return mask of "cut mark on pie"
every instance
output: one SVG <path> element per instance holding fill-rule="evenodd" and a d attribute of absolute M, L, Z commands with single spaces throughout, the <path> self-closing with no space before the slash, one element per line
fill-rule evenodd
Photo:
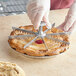
<path fill-rule="evenodd" d="M 36 40 L 35 43 L 39 44 L 43 44 L 44 43 L 43 40 Z"/>

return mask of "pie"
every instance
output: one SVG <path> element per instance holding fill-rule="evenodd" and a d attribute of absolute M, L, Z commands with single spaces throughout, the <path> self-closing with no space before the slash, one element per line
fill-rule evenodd
<path fill-rule="evenodd" d="M 23 70 L 17 65 L 13 63 L 7 62 L 0 62 L 0 76 L 25 76 L 25 74 Z"/>
<path fill-rule="evenodd" d="M 36 37 L 34 36 L 32 37 L 18 38 L 8 39 L 8 41 L 11 47 L 17 51 L 24 54 L 31 56 L 50 56 L 59 54 L 65 51 L 69 48 L 69 45 L 65 44 L 61 42 L 56 41 L 51 39 L 49 39 L 45 37 L 44 36 L 44 40 L 48 48 L 48 50 L 46 49 L 43 41 L 41 38 L 39 38 L 36 40 L 34 41 L 36 42 L 34 42 L 27 47 L 25 48 L 23 47 L 33 39 Z M 63 40 L 69 42 L 69 36 L 65 34 L 66 35 L 55 35 L 50 37 L 54 38 L 59 39 L 63 41 Z M 29 33 L 18 30 L 13 30 L 10 35 L 11 36 L 22 35 L 26 35 L 31 33 Z M 36 32 L 38 31 L 34 29 L 33 25 L 28 25 L 30 26 L 21 26 L 18 28 L 30 30 L 31 31 Z M 51 28 L 53 29 L 47 31 L 46 33 L 49 34 L 50 33 L 54 33 L 65 32 L 61 30 L 54 27 L 55 28 Z M 45 31 L 47 29 L 46 26 L 43 26 L 43 31 Z"/>

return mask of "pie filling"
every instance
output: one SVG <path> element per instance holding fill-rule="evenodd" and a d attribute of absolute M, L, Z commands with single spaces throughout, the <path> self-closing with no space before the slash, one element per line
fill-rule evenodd
<path fill-rule="evenodd" d="M 44 43 L 43 40 L 36 40 L 35 43 L 39 44 L 43 44 Z"/>

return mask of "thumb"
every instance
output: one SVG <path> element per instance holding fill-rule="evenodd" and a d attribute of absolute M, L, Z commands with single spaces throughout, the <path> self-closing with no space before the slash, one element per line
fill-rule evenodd
<path fill-rule="evenodd" d="M 68 31 L 69 29 L 70 28 L 71 28 L 74 22 L 75 21 L 71 18 L 69 18 L 65 24 L 64 29 L 64 31 Z"/>
<path fill-rule="evenodd" d="M 45 16 L 44 15 L 43 20 L 46 24 L 46 27 L 49 29 L 53 28 L 52 27 L 52 26 L 47 16 Z"/>
<path fill-rule="evenodd" d="M 71 33 L 76 31 L 76 25 L 75 27 L 76 23 L 76 20 L 70 28 L 69 28 L 68 32 L 70 32 Z"/>

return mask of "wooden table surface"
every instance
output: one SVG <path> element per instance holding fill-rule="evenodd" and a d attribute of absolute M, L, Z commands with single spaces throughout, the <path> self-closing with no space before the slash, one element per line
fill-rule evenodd
<path fill-rule="evenodd" d="M 76 76 L 76 32 L 75 32 L 71 35 L 70 40 L 71 44 L 69 50 L 68 50 L 64 53 L 51 58 L 45 59 L 34 59 L 26 57 L 21 54 L 16 52 L 9 47 L 8 42 L 8 37 L 12 29 L 10 28 L 13 26 L 17 26 L 15 27 L 27 25 L 31 24 L 30 20 L 29 19 L 26 14 L 22 15 L 11 16 L 5 17 L 0 17 L 0 61 L 12 62 L 17 64 L 21 67 L 22 67 L 25 72 L 26 76 Z M 49 17 L 51 23 L 55 22 L 57 26 L 58 25 L 59 25 L 63 22 L 68 11 L 68 9 L 62 9 L 64 10 L 59 10 L 51 11 Z"/>

